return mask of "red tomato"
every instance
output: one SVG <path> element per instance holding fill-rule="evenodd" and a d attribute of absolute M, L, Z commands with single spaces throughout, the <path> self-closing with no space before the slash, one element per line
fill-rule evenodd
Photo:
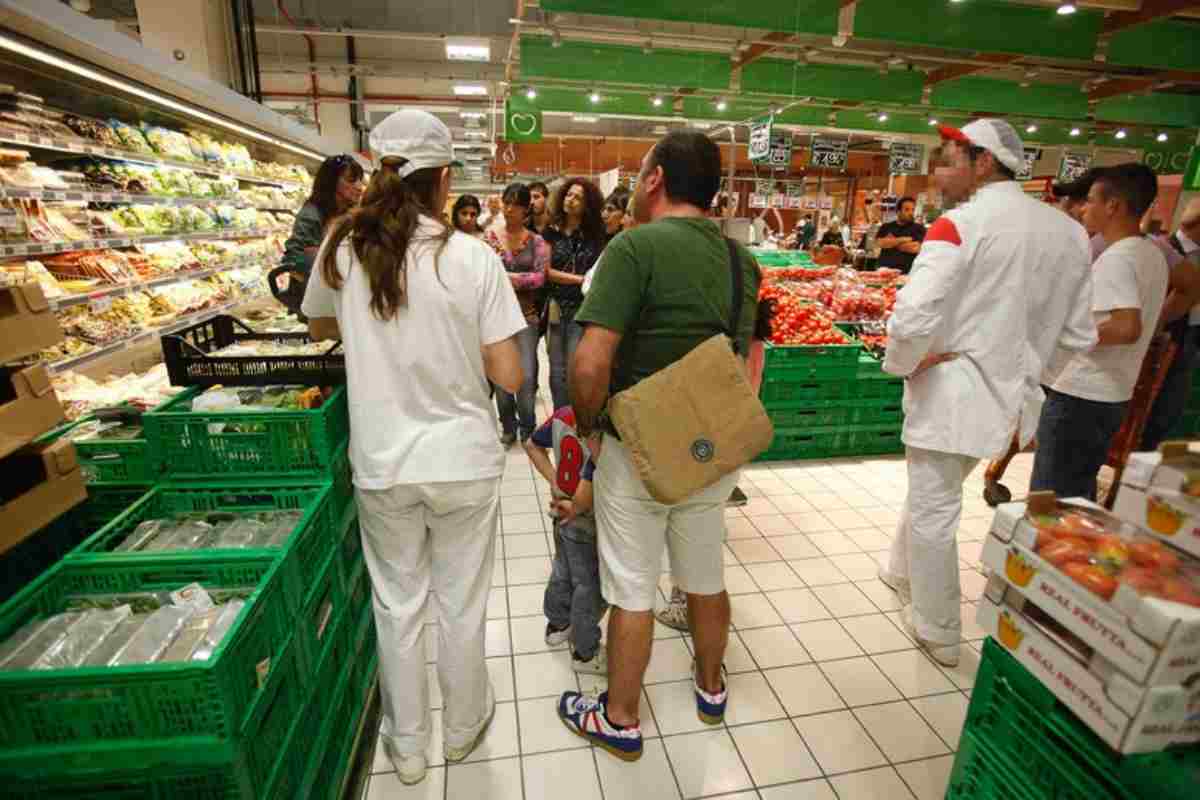
<path fill-rule="evenodd" d="M 1167 600 L 1195 607 L 1200 607 L 1200 592 L 1194 584 L 1184 578 L 1169 576 L 1164 578 L 1158 596 Z"/>
<path fill-rule="evenodd" d="M 1093 552 L 1092 547 L 1087 543 L 1081 540 L 1072 538 L 1059 538 L 1051 540 L 1037 551 L 1042 558 L 1060 569 L 1067 563 L 1086 563 L 1091 559 Z"/>
<path fill-rule="evenodd" d="M 1128 548 L 1130 557 L 1135 564 L 1145 567 L 1152 568 L 1162 573 L 1173 573 L 1179 568 L 1179 557 L 1167 546 L 1154 540 L 1144 539 L 1129 543 Z"/>
<path fill-rule="evenodd" d="M 1062 571 L 1085 588 L 1107 600 L 1111 598 L 1116 589 L 1118 584 L 1117 580 L 1101 567 L 1096 565 L 1077 562 L 1066 563 L 1061 567 Z"/>
<path fill-rule="evenodd" d="M 1126 566 L 1117 577 L 1119 583 L 1128 584 L 1140 594 L 1157 595 L 1160 591 L 1163 577 L 1153 569 L 1139 566 Z"/>

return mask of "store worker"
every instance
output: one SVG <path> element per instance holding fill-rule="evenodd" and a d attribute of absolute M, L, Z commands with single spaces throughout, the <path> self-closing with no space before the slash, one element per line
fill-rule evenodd
<path fill-rule="evenodd" d="M 1100 339 L 1095 349 L 1074 355 L 1053 381 L 1038 428 L 1031 490 L 1052 489 L 1061 496 L 1095 499 L 1097 473 L 1105 462 L 1112 438 L 1121 427 L 1152 337 L 1155 333 L 1168 290 L 1169 266 L 1161 250 L 1141 234 L 1140 221 L 1157 196 L 1157 179 L 1152 170 L 1141 164 L 1130 163 L 1096 170 L 1083 220 L 1088 229 L 1102 236 L 1107 245 L 1095 262 L 1093 307 Z"/>
<path fill-rule="evenodd" d="M 1197 353 L 1200 348 L 1200 198 L 1194 197 L 1185 208 L 1176 233 L 1166 238 L 1155 237 L 1155 241 L 1164 243 L 1178 259 L 1167 258 L 1171 269 L 1171 284 L 1162 317 L 1177 346 L 1176 354 L 1146 422 L 1140 450 L 1156 450 L 1184 415 L 1191 395 L 1192 376 Z M 1191 282 L 1196 291 L 1189 292 L 1179 287 L 1181 280 Z"/>
<path fill-rule="evenodd" d="M 363 168 L 354 157 L 346 154 L 326 158 L 317 172 L 310 195 L 295 217 L 292 233 L 285 243 L 281 264 L 289 272 L 289 285 L 285 290 L 272 292 L 293 313 L 297 313 L 304 298 L 305 285 L 329 222 L 343 214 L 358 203 L 363 191 Z"/>
<path fill-rule="evenodd" d="M 1000 119 L 980 119 L 959 129 L 942 127 L 942 161 L 933 178 L 949 202 L 958 204 L 930 226 L 888 325 L 889 341 L 883 369 L 906 378 L 904 437 L 909 488 L 888 564 L 879 577 L 902 598 L 904 619 L 920 645 L 942 665 L 957 665 L 961 632 L 959 565 L 956 537 L 962 510 L 962 484 L 980 459 L 1002 456 L 1017 432 L 1022 446 L 1031 440 L 1044 396 L 1039 385 L 1045 366 L 1058 347 L 1080 352 L 1095 344 L 1096 334 L 1090 311 L 1091 279 L 1085 230 L 1051 206 L 1026 196 L 1014 177 L 1023 160 L 1023 144 L 1012 126 Z"/>
<path fill-rule="evenodd" d="M 634 200 L 641 226 L 618 236 L 609 246 L 577 320 L 587 327 L 572 366 L 571 389 L 577 432 L 597 455 L 594 492 L 603 597 L 611 604 L 608 632 L 608 689 L 597 698 L 568 690 L 559 700 L 558 715 L 572 731 L 625 760 L 637 760 L 643 752 L 639 699 L 652 647 L 655 603 L 664 550 L 669 554 L 672 577 L 687 594 L 695 656 L 692 692 L 697 712 L 716 725 L 723 720 L 728 697 L 723 664 L 730 628 L 730 606 L 724 583 L 725 502 L 738 479 L 736 470 L 677 505 L 662 505 L 650 496 L 626 447 L 606 422 L 602 437 L 596 437 L 608 397 L 679 361 L 696 346 L 725 329 L 731 312 L 729 248 L 715 223 L 705 218 L 721 182 L 719 146 L 698 131 L 675 131 L 662 138 L 644 158 Z M 741 352 L 749 352 L 756 321 L 756 299 L 761 278 L 756 262 L 742 246 L 736 245 L 745 284 L 738 336 Z"/>
<path fill-rule="evenodd" d="M 309 284 L 303 306 L 313 339 L 339 338 L 344 342 L 351 425 L 350 453 L 365 556 L 373 588 L 383 715 L 381 738 L 403 784 L 424 779 L 431 727 L 425 636 L 427 607 L 438 628 L 438 677 L 444 704 L 442 719 L 445 760 L 458 763 L 472 752 L 495 713 L 495 698 L 484 656 L 486 610 L 499 532 L 499 486 L 506 459 L 496 437 L 488 383 L 515 393 L 523 382 L 516 336 L 528 326 L 500 258 L 482 242 L 453 230 L 442 221 L 454 158 L 450 131 L 434 115 L 409 109 L 389 115 L 370 132 L 370 145 L 378 165 L 360 208 L 333 227 Z"/>
<path fill-rule="evenodd" d="M 881 225 L 876 235 L 875 244 L 879 251 L 877 266 L 896 269 L 905 274 L 909 274 L 926 232 L 925 226 L 915 221 L 915 199 L 911 197 L 904 197 L 899 200 L 897 220 Z"/>

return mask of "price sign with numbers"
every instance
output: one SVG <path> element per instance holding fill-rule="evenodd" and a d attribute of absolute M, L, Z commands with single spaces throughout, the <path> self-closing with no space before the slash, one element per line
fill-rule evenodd
<path fill-rule="evenodd" d="M 1067 151 L 1062 158 L 1057 177 L 1058 181 L 1062 183 L 1068 183 L 1081 177 L 1091 168 L 1092 160 L 1092 154 L 1088 152 L 1073 152 Z"/>
<path fill-rule="evenodd" d="M 767 117 L 754 122 L 750 128 L 748 155 L 750 161 L 756 163 L 767 162 L 770 156 L 772 133 L 772 117 Z"/>
<path fill-rule="evenodd" d="M 770 137 L 770 146 L 768 162 L 772 168 L 787 168 L 791 162 L 793 139 L 790 131 L 773 131 Z"/>
<path fill-rule="evenodd" d="M 913 175 L 921 173 L 924 159 L 924 145 L 913 143 L 893 142 L 889 150 L 889 172 L 893 175 Z"/>
<path fill-rule="evenodd" d="M 1041 148 L 1025 147 L 1023 150 L 1023 164 L 1021 169 L 1016 176 L 1017 180 L 1025 181 L 1032 179 L 1036 163 L 1040 160 L 1042 153 Z"/>
<path fill-rule="evenodd" d="M 814 135 L 812 141 L 811 166 L 833 169 L 845 169 L 848 161 L 848 140 L 837 137 L 822 136 Z"/>

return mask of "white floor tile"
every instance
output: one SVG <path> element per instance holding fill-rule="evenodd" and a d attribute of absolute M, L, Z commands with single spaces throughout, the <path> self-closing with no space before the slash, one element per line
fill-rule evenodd
<path fill-rule="evenodd" d="M 765 596 L 778 612 L 783 622 L 792 623 L 798 623 L 830 618 L 829 612 L 818 600 L 813 589 L 801 588 L 767 593 Z"/>
<path fill-rule="evenodd" d="M 924 653 L 916 649 L 873 656 L 875 663 L 879 668 L 899 689 L 906 698 L 918 697 L 954 691 L 955 687 Z"/>
<path fill-rule="evenodd" d="M 450 766 L 447 771 L 446 782 L 446 797 L 487 798 L 491 800 L 522 800 L 522 786 L 520 762 L 516 757 L 479 763 L 470 763 Z"/>
<path fill-rule="evenodd" d="M 838 618 L 864 614 L 875 613 L 876 607 L 852 582 L 832 585 L 813 587 L 812 592 L 829 611 L 831 615 Z"/>
<path fill-rule="evenodd" d="M 917 711 L 934 729 L 951 750 L 957 749 L 968 706 L 968 699 L 958 691 L 947 694 L 917 698 L 911 701 Z"/>
<path fill-rule="evenodd" d="M 571 654 L 565 650 L 551 652 L 517 655 L 513 660 L 515 668 L 517 699 L 523 699 L 542 697 L 557 697 L 564 691 L 577 689 L 576 674 L 572 667 Z"/>
<path fill-rule="evenodd" d="M 818 779 L 764 788 L 759 790 L 761 800 L 839 800 L 827 780 L 819 778 Z"/>
<path fill-rule="evenodd" d="M 884 797 L 890 800 L 908 800 L 912 795 L 893 767 L 884 767 L 878 769 L 836 776 L 830 779 L 840 800 L 877 800 Z"/>
<path fill-rule="evenodd" d="M 810 540 L 824 555 L 829 556 L 840 554 L 861 552 L 861 548 L 843 532 L 828 532 L 825 533 L 810 534 Z"/>
<path fill-rule="evenodd" d="M 750 519 L 741 516 L 731 519 L 727 519 L 726 524 L 727 536 L 728 540 L 749 539 L 759 538 L 763 535 Z"/>
<path fill-rule="evenodd" d="M 809 542 L 806 547 L 810 547 L 817 557 L 802 557 L 798 560 L 791 560 L 789 555 L 789 564 L 806 585 L 810 587 L 844 582 L 846 578 L 830 558 L 825 557 Z"/>
<path fill-rule="evenodd" d="M 958 666 L 951 668 L 938 666 L 959 689 L 970 689 L 974 685 L 975 677 L 980 661 L 980 654 L 970 646 L 962 646 L 960 650 L 960 658 Z"/>
<path fill-rule="evenodd" d="M 487 621 L 485 633 L 485 655 L 488 657 L 508 655 L 511 653 L 511 644 L 509 630 L 509 622 L 505 620 Z M 427 648 L 430 641 L 436 642 L 436 638 L 431 636 L 426 632 Z M 436 659 L 436 652 L 432 655 L 432 659 Z"/>
<path fill-rule="evenodd" d="M 505 619 L 508 615 L 507 599 L 504 588 L 500 587 L 490 589 L 487 603 L 486 616 L 487 620 L 500 619 Z"/>
<path fill-rule="evenodd" d="M 543 615 L 544 611 L 544 603 L 545 585 L 531 584 L 529 585 L 511 586 L 507 587 L 507 592 L 510 614 L 514 617 Z"/>
<path fill-rule="evenodd" d="M 545 637 L 546 619 L 540 616 L 514 618 L 510 620 L 512 633 L 512 646 L 514 654 L 541 652 L 556 650 L 567 650 L 569 645 L 565 643 L 552 648 L 546 644 Z"/>
<path fill-rule="evenodd" d="M 851 508 L 824 511 L 824 516 L 839 530 L 843 531 L 856 528 L 869 528 L 874 527 L 872 522 L 858 511 Z M 847 502 L 847 506 L 852 506 L 853 502 Z"/>
<path fill-rule="evenodd" d="M 775 515 L 782 513 L 780 509 L 776 506 L 766 497 L 753 497 L 741 510 L 744 515 L 750 518 Z"/>
<path fill-rule="evenodd" d="M 918 761 L 897 766 L 898 771 L 918 800 L 941 800 L 945 797 L 950 773 L 953 765 L 953 755 Z"/>
<path fill-rule="evenodd" d="M 643 755 L 637 762 L 627 763 L 603 751 L 596 753 L 597 764 L 605 798 L 653 798 L 657 800 L 679 800 L 680 794 L 661 739 L 645 740 Z M 471 795 L 470 797 L 486 797 L 486 795 Z"/>
<path fill-rule="evenodd" d="M 793 493 L 795 490 L 789 484 L 788 493 L 780 495 L 769 495 L 774 505 L 786 514 L 800 514 L 811 513 L 813 509 L 812 505 L 804 498 L 802 494 Z"/>
<path fill-rule="evenodd" d="M 647 686 L 645 691 L 649 698 L 654 716 L 663 735 L 672 735 L 708 729 L 708 725 L 699 719 L 697 714 L 692 680 L 685 680 Z"/>
<path fill-rule="evenodd" d="M 778 611 L 766 595 L 760 594 L 740 595 L 731 599 L 732 623 L 738 629 L 754 628 L 778 625 L 783 622 Z"/>
<path fill-rule="evenodd" d="M 788 560 L 799 559 L 811 559 L 819 557 L 823 554 L 811 542 L 807 534 L 794 534 L 790 535 L 774 536 L 770 538 L 770 543 L 783 558 Z"/>
<path fill-rule="evenodd" d="M 948 752 L 948 748 L 933 730 L 906 701 L 855 709 L 854 714 L 870 733 L 889 760 L 899 762 L 942 755 Z"/>
<path fill-rule="evenodd" d="M 779 697 L 789 716 L 797 716 L 813 714 L 845 708 L 845 705 L 823 673 L 814 665 L 801 665 L 765 671 L 766 678 Z"/>
<path fill-rule="evenodd" d="M 865 652 L 872 654 L 909 649 L 913 647 L 913 643 L 883 614 L 877 613 L 863 616 L 849 617 L 841 620 L 841 624 L 850 634 Z"/>
<path fill-rule="evenodd" d="M 517 739 L 518 735 L 515 703 L 511 702 L 497 703 L 494 717 L 490 725 L 474 751 L 467 757 L 466 762 L 482 761 L 518 755 Z"/>
<path fill-rule="evenodd" d="M 755 539 L 746 539 L 732 540 L 727 543 L 728 547 L 743 565 L 753 563 L 779 561 L 783 558 L 769 543 L 767 539 L 760 537 Z"/>
<path fill-rule="evenodd" d="M 691 677 L 692 656 L 682 639 L 665 639 L 654 642 L 650 661 L 645 674 L 644 683 L 649 684 L 687 679 Z"/>
<path fill-rule="evenodd" d="M 862 657 L 833 662 L 823 662 L 820 666 L 826 677 L 835 688 L 846 703 L 852 707 L 901 699 L 901 695 L 869 658 Z"/>
<path fill-rule="evenodd" d="M 563 788 L 569 785 L 571 800 L 601 800 L 602 795 L 592 753 L 586 749 L 574 751 L 527 756 L 522 759 L 525 787 L 525 800 L 557 800 L 563 796 Z"/>
<path fill-rule="evenodd" d="M 550 575 L 551 567 L 551 559 L 547 556 L 535 556 L 537 557 L 514 558 L 505 559 L 508 585 L 533 584 L 544 586 Z"/>
<path fill-rule="evenodd" d="M 859 547 L 864 551 L 885 550 L 891 547 L 892 539 L 889 534 L 878 528 L 860 528 L 845 531 L 846 535 Z M 873 572 L 869 575 L 863 577 L 872 577 L 875 573 Z"/>
<path fill-rule="evenodd" d="M 746 567 L 747 571 L 762 591 L 770 591 L 803 587 L 803 583 L 786 562 L 772 562 L 768 563 L 751 564 Z"/>
<path fill-rule="evenodd" d="M 512 667 L 512 659 L 506 656 L 487 658 L 487 666 L 495 695 L 495 699 L 499 702 L 510 701 L 514 699 L 514 685 Z"/>
<path fill-rule="evenodd" d="M 745 567 L 739 565 L 725 566 L 724 577 L 726 591 L 731 595 L 760 592 L 760 590 Z"/>
<path fill-rule="evenodd" d="M 588 749 L 590 745 L 587 741 L 574 734 L 562 723 L 557 714 L 558 695 L 552 697 L 542 697 L 534 699 L 518 701 L 517 706 L 520 724 L 520 739 L 522 753 L 526 754 L 577 748 Z"/>
<path fill-rule="evenodd" d="M 696 798 L 746 789 L 753 786 L 727 729 L 719 729 L 668 737 L 664 740 L 667 752 L 685 798 Z"/>
<path fill-rule="evenodd" d="M 766 721 L 785 717 L 786 713 L 762 673 L 756 671 L 742 674 L 729 675 L 727 684 L 729 693 L 725 719 L 729 726 Z"/>
<path fill-rule="evenodd" d="M 731 728 L 731 733 L 748 768 L 755 785 L 762 786 L 814 778 L 820 776 L 820 770 L 798 733 L 789 720 L 780 720 Z"/>
<path fill-rule="evenodd" d="M 529 495 L 515 496 L 502 499 L 501 504 L 502 514 L 508 516 L 519 514 L 537 514 L 543 511 L 543 504 L 538 497 Z"/>
<path fill-rule="evenodd" d="M 838 622 L 833 620 L 824 620 L 790 626 L 813 660 L 818 662 L 862 655 L 863 651 L 854 640 Z"/>
<path fill-rule="evenodd" d="M 502 530 L 505 537 L 522 534 L 545 533 L 548 529 L 544 522 L 544 515 L 540 513 L 511 513 L 502 515 Z"/>
<path fill-rule="evenodd" d="M 767 669 L 811 662 L 811 658 L 788 626 L 777 626 L 740 632 L 741 639 L 760 668 Z"/>
<path fill-rule="evenodd" d="M 523 558 L 534 556 L 545 556 L 550 555 L 547 543 L 547 536 L 543 533 L 528 534 L 506 536 L 504 544 L 507 559 Z"/>
<path fill-rule="evenodd" d="M 857 587 L 882 611 L 900 611 L 902 603 L 895 591 L 886 586 L 883 582 L 876 579 L 856 582 Z"/>
<path fill-rule="evenodd" d="M 372 776 L 366 797 L 369 800 L 443 800 L 445 793 L 445 768 L 430 768 L 422 782 L 413 786 L 403 785 L 395 773 L 380 774 Z"/>
<path fill-rule="evenodd" d="M 872 558 L 864 553 L 852 553 L 830 556 L 829 560 L 850 581 L 866 580 L 875 577 L 879 567 Z"/>
<path fill-rule="evenodd" d="M 724 659 L 724 663 L 728 672 L 734 674 L 756 671 L 758 668 L 740 636 L 740 632 L 731 630 Z M 690 650 L 694 650 L 690 639 L 684 639 Z"/>
<path fill-rule="evenodd" d="M 750 520 L 755 528 L 763 535 L 776 535 L 797 532 L 797 528 L 793 521 L 787 516 L 781 515 L 775 516 L 763 516 L 755 517 Z"/>
<path fill-rule="evenodd" d="M 848 710 L 797 718 L 793 721 L 801 735 L 809 746 L 825 774 L 829 775 L 880 766 L 886 763 L 883 755 L 872 741 L 863 727 Z"/>

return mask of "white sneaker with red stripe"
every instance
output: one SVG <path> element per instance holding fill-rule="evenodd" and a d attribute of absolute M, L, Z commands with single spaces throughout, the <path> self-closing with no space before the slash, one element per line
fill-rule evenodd
<path fill-rule="evenodd" d="M 571 691 L 563 693 L 558 704 L 558 715 L 569 730 L 623 760 L 632 762 L 641 758 L 643 751 L 643 739 L 640 726 L 615 726 L 606 718 L 607 692 L 594 697 Z"/>

